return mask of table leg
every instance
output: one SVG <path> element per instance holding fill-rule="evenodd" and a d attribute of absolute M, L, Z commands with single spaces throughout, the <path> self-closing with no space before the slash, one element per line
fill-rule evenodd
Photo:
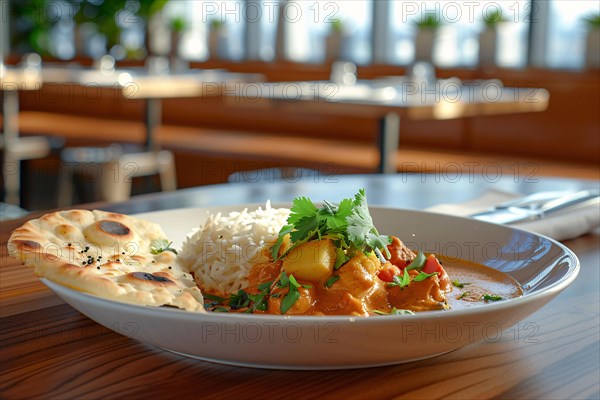
<path fill-rule="evenodd" d="M 156 98 L 148 98 L 146 101 L 145 117 L 146 129 L 146 143 L 145 143 L 147 151 L 153 151 L 157 150 L 156 136 L 156 129 L 161 123 L 161 117 L 162 109 L 161 100 Z"/>
<path fill-rule="evenodd" d="M 396 158 L 399 142 L 400 116 L 394 112 L 388 112 L 379 122 L 379 147 L 380 159 L 377 173 L 390 174 L 397 173 Z"/>
<path fill-rule="evenodd" d="M 6 203 L 19 205 L 20 201 L 20 161 L 11 150 L 17 139 L 19 127 L 18 126 L 19 104 L 18 91 L 5 90 L 3 93 L 3 155 L 4 161 L 3 170 L 5 186 L 5 193 L 4 200 Z"/>

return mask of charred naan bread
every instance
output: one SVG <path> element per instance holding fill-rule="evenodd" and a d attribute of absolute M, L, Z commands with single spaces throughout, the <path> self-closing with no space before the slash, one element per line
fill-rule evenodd
<path fill-rule="evenodd" d="M 156 224 L 125 215 L 100 211 L 71 210 L 51 213 L 30 221 L 14 231 L 9 239 L 8 248 L 11 255 L 33 268 L 38 276 L 77 290 L 107 298 L 139 305 L 172 306 L 191 311 L 204 312 L 203 298 L 190 273 L 179 265 L 176 254 L 168 249 L 168 242 L 161 228 Z"/>

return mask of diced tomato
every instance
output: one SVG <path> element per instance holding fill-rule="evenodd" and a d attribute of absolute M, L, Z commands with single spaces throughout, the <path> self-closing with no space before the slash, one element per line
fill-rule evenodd
<path fill-rule="evenodd" d="M 443 268 L 441 264 L 434 254 L 430 254 L 427 258 L 424 266 L 422 270 L 424 272 L 428 274 L 430 274 L 436 272 L 440 275 L 444 272 Z"/>
<path fill-rule="evenodd" d="M 450 279 L 439 261 L 434 254 L 430 254 L 427 258 L 424 266 L 422 271 L 429 274 L 437 271 L 441 290 L 447 292 L 452 289 Z"/>
<path fill-rule="evenodd" d="M 378 277 L 383 281 L 388 282 L 392 282 L 395 275 L 399 275 L 400 273 L 400 269 L 394 265 L 390 264 L 387 267 L 378 272 Z"/>

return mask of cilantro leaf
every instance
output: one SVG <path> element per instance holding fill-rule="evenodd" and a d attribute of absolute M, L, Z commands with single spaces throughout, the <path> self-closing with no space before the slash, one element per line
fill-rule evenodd
<path fill-rule="evenodd" d="M 336 247 L 336 259 L 334 265 L 334 269 L 338 269 L 345 263 L 349 260 L 349 257 L 344 253 L 343 249 L 338 247 L 337 249 Z"/>
<path fill-rule="evenodd" d="M 487 301 L 498 301 L 503 299 L 503 297 L 498 295 L 490 294 L 485 294 L 482 296 L 482 300 Z"/>
<path fill-rule="evenodd" d="M 235 294 L 230 295 L 229 302 L 231 309 L 238 309 L 246 307 L 250 304 L 250 299 L 247 293 L 243 290 L 241 289 Z"/>
<path fill-rule="evenodd" d="M 306 216 L 297 221 L 295 226 L 296 230 L 293 230 L 290 234 L 290 238 L 292 242 L 296 242 L 303 241 L 310 239 L 316 232 L 319 225 L 319 221 L 317 215 L 316 214 L 312 215 Z"/>
<path fill-rule="evenodd" d="M 348 224 L 346 219 L 352 212 L 352 199 L 343 199 L 340 203 L 332 216 L 328 217 L 326 221 L 327 227 L 332 230 L 344 230 Z"/>
<path fill-rule="evenodd" d="M 346 218 L 348 225 L 347 231 L 348 231 L 349 240 L 353 242 L 359 246 L 365 243 L 367 234 L 374 228 L 372 219 L 369 213 L 364 189 L 360 189 L 358 193 L 355 196 L 353 212 Z"/>
<path fill-rule="evenodd" d="M 288 219 L 288 224 L 295 224 L 305 217 L 310 216 L 316 215 L 317 211 L 316 207 L 310 199 L 306 197 L 298 197 L 293 200 L 293 204 L 290 210 L 290 215 Z"/>
<path fill-rule="evenodd" d="M 394 276 L 392 282 L 388 283 L 388 287 L 391 287 L 398 286 L 401 288 L 408 286 L 410 283 L 410 276 L 407 270 L 405 269 L 403 274 L 402 276 L 398 275 Z"/>
<path fill-rule="evenodd" d="M 278 238 L 275 244 L 271 249 L 271 255 L 274 260 L 277 260 L 279 255 L 279 251 L 283 243 L 283 241 L 286 235 L 290 234 L 293 229 L 293 225 L 287 224 L 289 225 L 284 225 L 280 230 L 278 236 Z"/>
<path fill-rule="evenodd" d="M 458 288 L 464 288 L 464 286 L 472 284 L 469 282 L 459 282 L 458 279 L 456 279 L 451 282 L 453 286 L 457 287 Z"/>
<path fill-rule="evenodd" d="M 413 281 L 418 282 L 422 281 L 430 277 L 438 274 L 438 272 L 429 273 L 429 274 L 422 271 L 418 273 L 418 275 L 413 278 Z"/>
<path fill-rule="evenodd" d="M 165 251 L 169 251 L 175 253 L 173 254 L 177 254 L 177 250 L 174 249 L 170 247 L 173 242 L 166 239 L 157 239 L 152 242 L 150 248 L 151 254 L 156 255 L 161 253 Z"/>
<path fill-rule="evenodd" d="M 405 269 L 407 270 L 411 270 L 415 269 L 418 270 L 422 269 L 425 264 L 426 260 L 426 258 L 423 252 L 419 252 L 417 256 L 406 267 Z"/>
<path fill-rule="evenodd" d="M 331 288 L 332 285 L 340 279 L 340 276 L 338 275 L 331 275 L 327 280 L 325 283 L 325 287 L 327 288 Z"/>
<path fill-rule="evenodd" d="M 284 297 L 281 302 L 280 306 L 280 310 L 281 314 L 285 314 L 296 302 L 300 297 L 300 294 L 297 287 L 293 285 L 292 286 L 290 283 L 288 292 Z"/>
<path fill-rule="evenodd" d="M 224 303 L 227 299 L 222 297 L 206 293 L 204 293 L 203 296 L 204 298 L 220 304 Z"/>

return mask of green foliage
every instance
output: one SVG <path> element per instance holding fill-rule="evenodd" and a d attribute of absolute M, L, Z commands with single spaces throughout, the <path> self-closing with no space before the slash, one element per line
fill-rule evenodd
<path fill-rule="evenodd" d="M 505 22 L 507 21 L 502 14 L 502 12 L 500 9 L 496 8 L 494 11 L 485 15 L 483 21 L 486 26 L 491 28 L 500 23 Z"/>
<path fill-rule="evenodd" d="M 210 28 L 212 31 L 216 31 L 224 27 L 225 23 L 221 19 L 217 18 L 216 18 L 209 20 L 209 24 Z"/>
<path fill-rule="evenodd" d="M 188 27 L 188 26 L 187 22 L 185 18 L 181 16 L 179 16 L 172 18 L 169 22 L 169 28 L 170 28 L 172 32 L 181 33 L 185 31 Z"/>
<path fill-rule="evenodd" d="M 343 31 L 344 25 L 341 20 L 337 19 L 335 20 L 333 20 L 330 24 L 330 31 L 336 33 L 340 33 Z"/>
<path fill-rule="evenodd" d="M 592 13 L 583 18 L 583 20 L 588 27 L 588 28 L 593 29 L 600 29 L 600 13 Z"/>
<path fill-rule="evenodd" d="M 419 29 L 436 29 L 442 26 L 442 24 L 441 20 L 439 16 L 434 14 L 429 13 L 424 15 L 421 19 L 416 21 L 415 24 Z"/>

